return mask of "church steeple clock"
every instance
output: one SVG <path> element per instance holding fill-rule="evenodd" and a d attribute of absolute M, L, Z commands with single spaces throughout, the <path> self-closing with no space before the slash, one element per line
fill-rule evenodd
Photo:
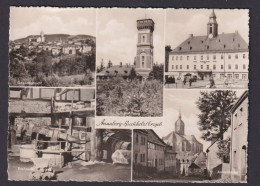
<path fill-rule="evenodd" d="M 218 24 L 216 20 L 216 16 L 213 8 L 212 12 L 209 17 L 209 21 L 207 25 L 207 34 L 210 39 L 216 37 L 218 34 Z"/>

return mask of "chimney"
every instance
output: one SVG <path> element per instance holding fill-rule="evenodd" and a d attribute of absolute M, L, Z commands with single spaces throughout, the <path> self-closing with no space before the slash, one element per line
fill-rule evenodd
<path fill-rule="evenodd" d="M 122 62 L 120 62 L 120 67 L 122 67 Z"/>
<path fill-rule="evenodd" d="M 190 34 L 191 39 L 193 36 L 193 34 Z"/>

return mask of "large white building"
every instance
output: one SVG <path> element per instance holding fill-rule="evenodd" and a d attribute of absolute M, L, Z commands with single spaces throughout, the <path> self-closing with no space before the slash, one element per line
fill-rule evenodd
<path fill-rule="evenodd" d="M 194 36 L 192 34 L 182 43 L 172 51 L 170 52 L 169 57 L 168 75 L 174 75 L 175 78 L 183 78 L 187 74 L 196 75 L 199 79 L 203 79 L 208 78 L 212 75 L 216 79 L 223 79 L 225 76 L 229 79 L 243 80 L 247 80 L 248 76 L 249 54 L 248 45 L 245 41 L 241 36 L 237 30 L 235 33 L 224 33 L 218 34 L 218 24 L 216 20 L 216 16 L 214 10 L 213 10 L 209 18 L 209 22 L 207 24 L 207 35 L 203 36 Z"/>

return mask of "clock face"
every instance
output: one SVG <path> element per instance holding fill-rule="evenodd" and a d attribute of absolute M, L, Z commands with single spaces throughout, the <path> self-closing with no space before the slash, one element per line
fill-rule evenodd
<path fill-rule="evenodd" d="M 209 36 L 208 36 L 210 39 L 213 38 L 213 34 L 209 34 Z"/>

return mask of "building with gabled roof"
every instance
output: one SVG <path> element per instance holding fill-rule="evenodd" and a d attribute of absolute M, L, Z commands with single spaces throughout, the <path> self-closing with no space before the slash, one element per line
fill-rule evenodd
<path fill-rule="evenodd" d="M 207 28 L 207 35 L 201 36 L 195 36 L 192 34 L 183 42 L 169 53 L 168 75 L 172 75 L 176 78 L 180 78 L 183 79 L 186 74 L 190 74 L 194 76 L 201 80 L 210 78 L 211 76 L 216 79 L 224 79 L 225 76 L 229 79 L 242 80 L 247 80 L 248 76 L 249 54 L 248 45 L 245 41 L 241 36 L 237 30 L 233 33 L 218 33 L 218 28 L 217 17 L 213 9 L 209 17 L 209 21 L 206 26 Z"/>

